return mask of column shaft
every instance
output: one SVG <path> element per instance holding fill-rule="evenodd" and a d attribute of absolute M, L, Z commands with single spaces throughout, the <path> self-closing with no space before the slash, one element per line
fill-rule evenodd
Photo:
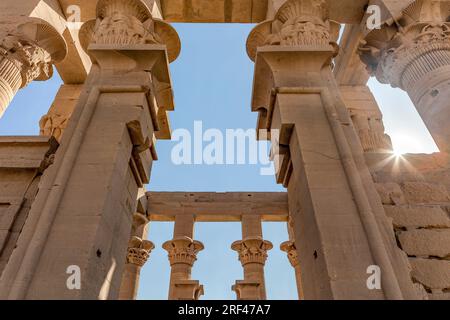
<path fill-rule="evenodd" d="M 253 30 L 247 42 L 249 55 L 256 61 L 252 109 L 259 112 L 259 129 L 269 129 L 274 148 L 273 153 L 278 181 L 288 188 L 290 213 L 294 218 L 295 240 L 298 256 L 302 264 L 303 284 L 305 299 L 401 299 L 405 297 L 415 297 L 413 285 L 408 275 L 408 268 L 396 245 L 395 239 L 363 157 L 363 151 L 331 70 L 331 61 L 336 52 L 334 25 L 328 18 L 329 13 L 326 1 L 298 0 L 288 0 L 277 13 L 274 21 L 262 23 Z M 367 286 L 367 267 L 377 264 L 383 271 L 382 290 L 370 290 Z"/>
<path fill-rule="evenodd" d="M 244 215 L 242 219 L 242 234 L 243 240 L 234 242 L 231 247 L 239 253 L 239 259 L 241 262 L 243 268 L 244 280 L 238 280 L 232 288 L 236 292 L 238 300 L 265 300 L 267 296 L 265 286 L 264 266 L 267 258 L 267 251 L 273 247 L 271 243 L 262 239 L 262 233 L 261 216 L 256 216 Z"/>
<path fill-rule="evenodd" d="M 99 1 L 97 23 L 85 24 L 85 42 L 89 47 L 89 53 L 95 63 L 70 120 L 52 166 L 44 173 L 39 191 L 14 252 L 0 279 L 0 297 L 12 299 L 118 299 L 133 216 L 136 211 L 138 189 L 149 182 L 151 165 L 156 156 L 153 143 L 155 131 L 159 128 L 156 112 L 158 102 L 154 97 L 152 78 L 169 79 L 166 46 L 150 41 L 156 31 L 150 30 L 146 27 L 152 18 L 149 10 L 140 0 Z M 70 288 L 67 284 L 69 266 L 78 266 L 81 289 Z M 167 26 L 161 39 L 170 35 L 177 37 L 174 30 Z M 116 31 L 125 26 L 131 27 L 117 37 Z M 123 24 L 123 19 L 134 23 Z"/>
<path fill-rule="evenodd" d="M 202 243 L 192 239 L 194 231 L 194 216 L 184 215 L 177 215 L 175 219 L 174 234 L 173 240 L 168 241 L 163 244 L 163 248 L 168 251 L 169 260 L 171 267 L 171 271 L 169 289 L 169 300 L 198 300 L 203 293 L 203 286 L 196 280 L 191 280 L 192 267 L 197 259 L 197 255 L 204 247 Z"/>

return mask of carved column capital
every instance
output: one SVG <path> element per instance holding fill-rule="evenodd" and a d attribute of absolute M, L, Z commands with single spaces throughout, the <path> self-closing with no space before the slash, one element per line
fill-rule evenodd
<path fill-rule="evenodd" d="M 253 29 L 249 36 L 247 43 L 247 50 L 251 60 L 255 59 L 257 47 L 271 45 L 313 47 L 333 45 L 337 49 L 336 43 L 339 33 L 339 25 L 329 20 L 329 14 L 327 0 L 287 0 L 280 8 L 272 21 L 266 21 L 261 23 Z"/>
<path fill-rule="evenodd" d="M 390 84 L 394 87 L 398 87 L 408 92 L 414 100 L 414 91 L 420 92 L 421 80 L 432 72 L 436 71 L 442 67 L 450 65 L 450 22 L 448 22 L 448 6 L 441 5 L 442 1 L 418 0 L 403 10 L 403 16 L 399 19 L 397 24 L 384 25 L 379 29 L 374 29 L 366 35 L 359 49 L 362 61 L 366 64 L 368 71 L 382 83 Z"/>
<path fill-rule="evenodd" d="M 129 244 L 127 256 L 127 263 L 136 265 L 142 267 L 147 261 L 149 257 L 151 252 L 155 248 L 154 244 L 150 241 L 146 240 L 142 240 L 141 238 L 133 236 L 130 241 Z"/>
<path fill-rule="evenodd" d="M 299 265 L 299 261 L 297 252 L 295 244 L 295 242 L 291 241 L 285 241 L 287 242 L 283 242 L 280 246 L 280 249 L 285 252 L 286 252 L 288 257 L 289 261 L 294 268 L 298 266 Z"/>
<path fill-rule="evenodd" d="M 174 61 L 180 53 L 181 45 L 179 38 L 174 28 L 168 24 L 158 19 L 153 18 L 149 9 L 145 3 L 141 0 L 100 0 L 97 5 L 97 18 L 86 22 L 82 27 L 80 31 L 80 41 L 84 50 L 88 53 L 88 48 L 90 44 L 109 45 L 122 45 L 157 44 L 166 45 L 169 59 L 170 62 Z"/>
<path fill-rule="evenodd" d="M 188 237 L 181 237 L 168 241 L 163 244 L 163 248 L 168 252 L 168 256 L 171 266 L 175 264 L 186 264 L 192 266 L 197 259 L 197 253 L 204 249 L 204 245 L 199 241 L 194 240 Z"/>
<path fill-rule="evenodd" d="M 35 20 L 31 20 L 18 26 L 14 32 L 4 34 L 0 41 L 0 116 L 7 107 L 18 90 L 26 86 L 31 82 L 35 80 L 41 81 L 49 79 L 53 73 L 53 63 L 63 60 L 67 52 L 66 44 L 63 37 L 51 26 L 43 22 Z"/>
<path fill-rule="evenodd" d="M 233 251 L 237 251 L 239 254 L 239 259 L 243 266 L 250 263 L 255 263 L 260 264 L 264 266 L 268 256 L 266 252 L 273 248 L 273 244 L 270 242 L 258 237 L 254 238 L 249 238 L 239 241 L 234 242 L 231 247 Z"/>

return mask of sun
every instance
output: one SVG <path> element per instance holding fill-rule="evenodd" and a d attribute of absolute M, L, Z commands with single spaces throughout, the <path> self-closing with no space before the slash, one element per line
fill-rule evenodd
<path fill-rule="evenodd" d="M 400 157 L 408 153 L 413 153 L 417 152 L 421 149 L 421 145 L 417 140 L 406 134 L 397 134 L 392 136 L 393 143 L 394 147 L 394 151 L 393 152 L 396 157 Z"/>

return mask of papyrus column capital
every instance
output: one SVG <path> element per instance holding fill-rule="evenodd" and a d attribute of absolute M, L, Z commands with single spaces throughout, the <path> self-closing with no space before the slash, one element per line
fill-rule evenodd
<path fill-rule="evenodd" d="M 170 62 L 174 61 L 179 55 L 181 48 L 181 44 L 177 33 L 173 27 L 163 21 L 152 17 L 151 12 L 144 2 L 140 0 L 102 0 L 98 2 L 96 14 L 97 18 L 86 22 L 82 27 L 80 31 L 80 43 L 87 53 L 90 44 L 111 45 L 127 45 L 150 44 L 159 44 L 166 45 L 169 59 Z"/>
<path fill-rule="evenodd" d="M 285 252 L 286 252 L 288 257 L 289 261 L 294 268 L 298 266 L 299 264 L 299 262 L 297 250 L 295 244 L 295 242 L 291 241 L 285 241 L 287 242 L 283 242 L 280 246 L 280 249 Z"/>
<path fill-rule="evenodd" d="M 265 265 L 268 256 L 266 252 L 270 250 L 274 247 L 271 242 L 258 237 L 252 237 L 246 239 L 234 242 L 231 247 L 235 251 L 237 251 L 239 255 L 239 259 L 244 266 L 250 263 L 255 263 Z"/>
<path fill-rule="evenodd" d="M 129 246 L 127 250 L 127 263 L 135 265 L 141 267 L 146 263 L 150 255 L 151 251 L 155 248 L 154 244 L 150 241 L 146 240 L 142 240 L 141 238 L 133 236 L 129 242 Z"/>
<path fill-rule="evenodd" d="M 200 251 L 204 249 L 204 245 L 199 241 L 194 240 L 188 237 L 181 237 L 165 242 L 162 247 L 168 252 L 168 256 L 171 266 L 175 264 L 186 264 L 192 266 L 197 259 L 197 255 Z"/>
<path fill-rule="evenodd" d="M 450 35 L 449 8 L 450 2 L 446 0 L 441 1 L 429 0 L 419 0 L 410 5 L 403 10 L 403 16 L 394 24 L 383 24 L 380 29 L 375 29 L 367 33 L 360 47 L 360 54 L 362 61 L 366 64 L 368 71 L 382 83 L 390 84 L 394 87 L 398 87 L 410 93 L 414 101 L 415 91 L 420 94 L 419 87 L 423 87 L 422 80 L 431 73 L 450 65 Z"/>
<path fill-rule="evenodd" d="M 13 32 L 0 32 L 1 36 L 0 41 L 0 115 L 4 112 L 18 90 L 26 86 L 31 82 L 35 80 L 41 81 L 49 79 L 53 73 L 53 64 L 63 60 L 67 52 L 66 44 L 63 37 L 51 26 L 37 19 L 29 19 L 29 21 L 17 26 Z"/>
<path fill-rule="evenodd" d="M 274 45 L 287 46 L 313 47 L 334 45 L 337 48 L 336 42 L 338 37 L 339 29 L 339 25 L 329 20 L 329 8 L 326 0 L 288 0 L 278 10 L 273 20 L 262 22 L 253 29 L 248 38 L 247 43 L 247 51 L 250 58 L 254 60 L 256 56 L 257 47 Z"/>

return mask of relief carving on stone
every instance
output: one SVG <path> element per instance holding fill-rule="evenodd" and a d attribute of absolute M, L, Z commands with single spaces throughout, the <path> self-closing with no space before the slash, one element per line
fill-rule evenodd
<path fill-rule="evenodd" d="M 93 44 L 116 45 L 149 44 L 159 44 L 166 45 L 169 59 L 169 62 L 174 61 L 179 55 L 181 48 L 181 44 L 175 29 L 168 24 L 158 19 L 153 18 L 149 9 L 141 0 L 100 0 L 97 5 L 97 18 L 84 23 L 80 31 L 80 41 L 83 48 L 87 53 L 89 45 Z"/>
<path fill-rule="evenodd" d="M 204 249 L 204 245 L 200 242 L 192 239 L 188 237 L 181 237 L 165 242 L 162 247 L 168 252 L 168 257 L 171 265 L 179 263 L 183 264 L 187 264 L 192 266 L 197 259 L 197 255 L 200 251 Z"/>
<path fill-rule="evenodd" d="M 377 78 L 382 83 L 390 84 L 394 87 L 398 87 L 408 92 L 412 91 L 417 81 L 429 72 L 450 64 L 450 24 L 448 20 L 450 16 L 449 8 L 450 1 L 443 1 L 419 0 L 408 6 L 403 12 L 403 18 L 390 25 L 383 25 L 381 29 L 376 29 L 368 33 L 359 48 L 361 59 L 366 65 L 369 73 Z"/>
<path fill-rule="evenodd" d="M 239 253 L 239 259 L 243 266 L 249 263 L 256 263 L 264 265 L 268 257 L 267 252 L 273 248 L 272 243 L 256 236 L 255 238 L 248 238 L 241 241 L 237 241 L 233 243 L 231 248 Z"/>
<path fill-rule="evenodd" d="M 326 0 L 288 0 L 279 9 L 273 20 L 263 22 L 253 29 L 249 36 L 247 43 L 247 50 L 249 57 L 253 60 L 255 59 L 257 47 L 273 45 L 290 46 L 327 46 L 331 45 L 337 49 L 336 41 L 339 33 L 339 25 L 329 19 L 328 5 Z"/>
<path fill-rule="evenodd" d="M 147 261 L 149 257 L 151 252 L 155 247 L 152 242 L 147 240 L 143 240 L 139 237 L 133 236 L 130 240 L 127 255 L 127 263 L 136 265 L 142 267 Z"/>
<path fill-rule="evenodd" d="M 18 90 L 26 86 L 34 80 L 41 81 L 49 79 L 53 73 L 53 64 L 62 61 L 66 55 L 67 51 L 66 43 L 63 38 L 54 28 L 38 19 L 28 19 L 30 20 L 20 25 L 13 32 L 7 32 L 1 35 L 0 42 L 0 114 L 4 111 Z"/>
<path fill-rule="evenodd" d="M 288 257 L 289 261 L 294 268 L 300 264 L 298 257 L 298 254 L 296 249 L 295 242 L 291 241 L 285 241 L 287 242 L 283 242 L 280 246 L 280 249 L 285 252 L 286 252 Z"/>

